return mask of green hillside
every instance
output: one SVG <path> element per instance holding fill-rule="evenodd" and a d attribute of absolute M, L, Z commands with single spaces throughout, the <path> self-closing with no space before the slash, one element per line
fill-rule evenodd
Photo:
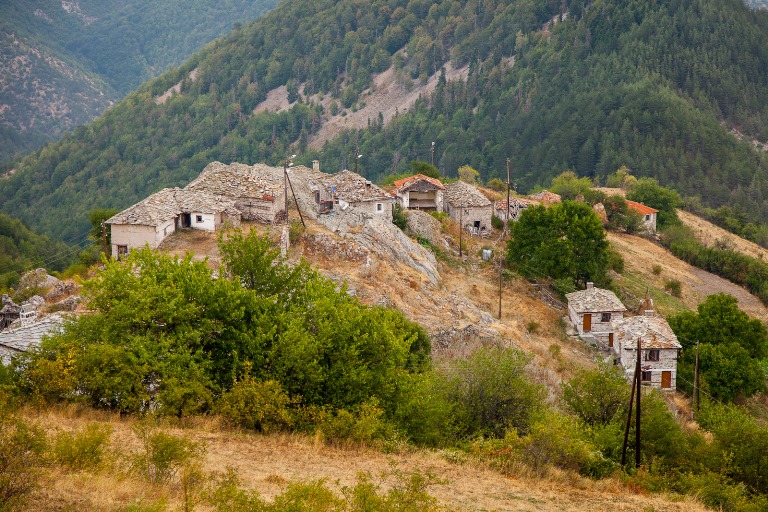
<path fill-rule="evenodd" d="M 234 24 L 255 19 L 273 7 L 278 0 L 242 0 L 198 0 L 181 2 L 168 0 L 82 0 L 65 2 L 52 0 L 18 0 L 0 3 L 0 104 L 6 107 L 0 110 L 0 162 L 35 148 L 68 130 L 92 120 L 108 106 L 143 82 L 178 64 L 213 39 L 229 31 Z"/>
<path fill-rule="evenodd" d="M 700 195 L 706 205 L 733 204 L 761 222 L 768 219 L 768 158 L 754 149 L 747 139 L 768 140 L 768 13 L 752 11 L 737 0 L 545 2 L 510 1 L 460 2 L 289 1 L 253 23 L 237 28 L 176 69 L 144 85 L 90 125 L 18 162 L 13 177 L 0 181 L 2 208 L 15 211 L 33 227 L 62 238 L 85 231 L 87 211 L 93 207 L 124 207 L 162 187 L 187 183 L 211 160 L 276 163 L 289 153 L 298 153 L 301 164 L 319 157 L 326 169 L 338 168 L 353 152 L 356 138 L 364 155 L 361 170 L 374 180 L 406 169 L 412 159 L 428 160 L 431 140 L 436 142 L 435 162 L 444 174 L 452 175 L 465 162 L 478 169 L 484 179 L 503 174 L 507 156 L 522 191 L 569 168 L 587 176 L 604 176 L 625 163 L 638 176 L 654 176 L 686 195 Z M 468 66 L 468 80 L 440 82 L 436 91 L 386 125 L 372 118 L 367 129 L 339 136 L 318 152 L 306 150 L 308 142 L 332 113 L 307 99 L 313 95 L 332 96 L 343 112 L 359 108 L 359 94 L 371 85 L 373 74 L 394 66 L 401 82 L 416 88 L 450 61 L 456 67 Z M 280 113 L 251 113 L 269 91 L 286 84 L 293 107 Z M 181 80 L 181 93 L 160 105 L 153 100 Z M 733 129 L 745 136 L 743 143 L 728 132 Z"/>

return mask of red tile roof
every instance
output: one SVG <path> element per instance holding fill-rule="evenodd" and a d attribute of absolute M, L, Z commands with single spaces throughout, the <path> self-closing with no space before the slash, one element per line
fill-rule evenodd
<path fill-rule="evenodd" d="M 629 208 L 638 212 L 642 214 L 646 214 L 657 213 L 660 211 L 640 203 L 628 200 L 626 200 L 626 203 Z"/>
<path fill-rule="evenodd" d="M 405 188 L 421 180 L 426 181 L 434 185 L 440 189 L 445 190 L 444 186 L 439 180 L 427 176 L 422 174 L 417 174 L 412 176 L 395 181 L 394 184 L 397 189 Z"/>

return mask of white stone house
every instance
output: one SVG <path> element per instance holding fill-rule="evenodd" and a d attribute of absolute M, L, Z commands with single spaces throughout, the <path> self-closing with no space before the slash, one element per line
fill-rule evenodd
<path fill-rule="evenodd" d="M 214 196 L 204 192 L 193 192 L 177 188 L 168 188 L 156 193 L 110 218 L 106 222 L 111 228 L 112 254 L 117 257 L 125 255 L 132 249 L 139 248 L 147 245 L 151 248 L 157 248 L 163 240 L 178 229 L 187 228 L 214 231 L 226 222 L 239 226 L 240 213 L 234 206 L 234 201 Z"/>
<path fill-rule="evenodd" d="M 656 232 L 657 224 L 657 218 L 658 210 L 634 201 L 626 200 L 627 208 L 637 212 L 642 216 L 643 224 L 647 232 L 652 234 Z"/>
<path fill-rule="evenodd" d="M 395 190 L 395 194 L 398 202 L 403 209 L 412 209 L 430 211 L 443 211 L 444 195 L 446 189 L 440 180 L 421 174 L 417 174 L 394 182 Z"/>
<path fill-rule="evenodd" d="M 573 292 L 566 295 L 569 319 L 581 337 L 586 338 L 592 337 L 604 348 L 611 348 L 615 345 L 614 330 L 613 326 L 615 321 L 622 319 L 627 309 L 615 294 L 609 290 L 597 288 L 590 282 L 585 290 Z"/>
<path fill-rule="evenodd" d="M 659 316 L 652 310 L 646 310 L 642 315 L 618 319 L 613 322 L 613 326 L 615 333 L 614 353 L 624 369 L 629 380 L 633 377 L 636 365 L 638 339 L 640 340 L 641 360 L 641 383 L 667 390 L 674 390 L 676 386 L 676 370 L 678 357 L 682 347 L 674 333 L 664 318 Z"/>
<path fill-rule="evenodd" d="M 492 202 L 480 192 L 477 188 L 462 181 L 457 181 L 446 185 L 444 210 L 447 214 L 472 234 L 484 234 L 491 230 Z"/>
<path fill-rule="evenodd" d="M 237 163 L 226 165 L 219 162 L 209 163 L 198 177 L 184 188 L 188 191 L 203 192 L 232 200 L 236 209 L 240 211 L 241 219 L 268 224 L 273 224 L 285 219 L 285 182 L 284 169 L 280 167 L 272 167 L 261 163 L 253 166 Z"/>

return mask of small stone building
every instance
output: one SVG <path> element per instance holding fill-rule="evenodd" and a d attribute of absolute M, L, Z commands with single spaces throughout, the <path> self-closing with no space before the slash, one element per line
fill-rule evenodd
<path fill-rule="evenodd" d="M 125 255 L 132 249 L 147 245 L 151 248 L 157 248 L 163 240 L 178 229 L 187 228 L 214 231 L 227 221 L 238 226 L 241 213 L 234 207 L 234 201 L 214 196 L 202 191 L 191 192 L 185 189 L 168 188 L 160 191 L 110 218 L 106 222 L 111 228 L 112 255 L 119 257 Z"/>
<path fill-rule="evenodd" d="M 443 211 L 444 194 L 446 189 L 444 185 L 437 179 L 421 174 L 417 174 L 410 177 L 395 181 L 394 183 L 397 200 L 401 207 L 405 209 L 412 209 L 430 211 Z"/>
<path fill-rule="evenodd" d="M 529 207 L 539 204 L 537 201 L 530 199 L 516 197 L 514 198 L 510 198 L 509 203 L 509 215 L 511 220 L 515 222 L 519 220 L 521 213 Z M 505 199 L 494 202 L 494 215 L 503 221 L 506 221 L 507 211 L 507 203 L 506 199 Z"/>
<path fill-rule="evenodd" d="M 580 336 L 587 339 L 592 338 L 603 348 L 612 348 L 615 343 L 613 327 L 613 322 L 622 318 L 627 309 L 615 294 L 611 291 L 594 287 L 593 283 L 587 283 L 587 289 L 566 294 L 569 318 Z"/>
<path fill-rule="evenodd" d="M 0 362 L 6 365 L 10 363 L 13 357 L 33 349 L 39 347 L 43 337 L 53 334 L 59 330 L 64 322 L 64 318 L 59 314 L 52 314 L 38 321 L 16 328 L 7 330 L 0 332 Z"/>
<path fill-rule="evenodd" d="M 492 214 L 491 207 L 491 201 L 486 197 L 475 187 L 462 181 L 457 181 L 446 185 L 444 211 L 464 228 L 474 235 L 481 235 L 490 231 Z"/>
<path fill-rule="evenodd" d="M 637 341 L 640 340 L 641 360 L 641 382 L 665 390 L 674 390 L 676 386 L 676 369 L 678 357 L 682 347 L 674 333 L 665 319 L 659 316 L 652 310 L 647 310 L 641 315 L 613 320 L 613 327 L 615 334 L 615 342 L 612 350 L 625 371 L 628 379 L 632 378 L 636 367 L 637 349 Z"/>
<path fill-rule="evenodd" d="M 343 171 L 330 175 L 326 175 L 321 180 L 326 190 L 330 192 L 332 198 L 339 208 L 343 209 L 348 205 L 368 214 L 384 218 L 392 222 L 392 208 L 395 201 L 395 197 L 362 176 L 348 170 Z"/>
<path fill-rule="evenodd" d="M 634 201 L 626 200 L 626 202 L 628 209 L 638 212 L 642 216 L 642 220 L 644 227 L 647 232 L 652 234 L 656 232 L 658 210 Z"/>

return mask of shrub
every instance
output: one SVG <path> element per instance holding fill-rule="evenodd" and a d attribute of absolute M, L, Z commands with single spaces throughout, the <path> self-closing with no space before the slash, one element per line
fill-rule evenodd
<path fill-rule="evenodd" d="M 182 467 L 192 463 L 203 454 L 203 447 L 187 439 L 171 435 L 161 431 L 155 431 L 145 424 L 138 424 L 134 429 L 142 444 L 140 452 L 134 458 L 134 469 L 151 483 L 165 483 L 170 482 Z"/>
<path fill-rule="evenodd" d="M 670 292 L 672 296 L 677 297 L 681 297 L 681 288 L 682 286 L 680 281 L 676 279 L 670 279 L 665 282 L 665 288 Z"/>
<path fill-rule="evenodd" d="M 652 267 L 652 273 L 657 276 L 661 274 L 662 270 L 662 266 L 657 264 L 654 264 Z"/>
<path fill-rule="evenodd" d="M 12 511 L 22 504 L 26 498 L 38 485 L 45 447 L 45 436 L 42 430 L 30 425 L 19 419 L 8 417 L 0 417 L 0 511 Z"/>
<path fill-rule="evenodd" d="M 445 212 L 441 211 L 430 211 L 429 214 L 433 216 L 436 219 L 442 222 L 443 221 L 449 218 L 449 214 Z"/>
<path fill-rule="evenodd" d="M 361 404 L 352 412 L 343 409 L 339 409 L 332 413 L 322 416 L 317 426 L 318 431 L 326 441 L 343 442 L 351 442 L 368 444 L 378 440 L 382 440 L 394 434 L 392 427 L 384 420 L 384 411 L 375 400 Z"/>
<path fill-rule="evenodd" d="M 504 220 L 495 215 L 494 214 L 491 218 L 491 224 L 494 229 L 501 230 L 504 228 Z"/>
<path fill-rule="evenodd" d="M 521 459 L 538 473 L 550 466 L 554 466 L 564 469 L 582 472 L 586 471 L 595 461 L 594 449 L 585 439 L 579 424 L 574 418 L 551 411 L 533 424 L 527 436 L 520 440 Z"/>
<path fill-rule="evenodd" d="M 289 228 L 289 240 L 291 244 L 295 244 L 300 238 L 305 231 L 305 227 L 300 220 L 295 219 L 291 221 Z"/>
<path fill-rule="evenodd" d="M 90 470 L 98 468 L 104 461 L 112 429 L 106 425 L 90 424 L 78 433 L 63 432 L 56 435 L 53 444 L 53 458 L 55 462 L 74 470 Z"/>
<path fill-rule="evenodd" d="M 405 230 L 407 226 L 407 217 L 403 208 L 396 202 L 393 206 L 393 218 L 392 222 L 399 228 L 402 230 Z"/>
<path fill-rule="evenodd" d="M 582 370 L 578 375 L 563 386 L 562 399 L 565 408 L 578 417 L 586 424 L 590 426 L 606 425 L 624 414 L 626 399 L 629 395 L 628 385 L 625 379 L 616 368 L 607 364 L 602 364 L 593 370 Z"/>
<path fill-rule="evenodd" d="M 261 382 L 249 376 L 238 382 L 228 391 L 223 394 L 219 404 L 219 413 L 232 423 L 241 427 L 265 433 L 286 430 L 292 426 L 293 422 L 289 408 L 299 400 L 292 400 L 277 381 L 271 380 Z"/>
<path fill-rule="evenodd" d="M 538 322 L 534 321 L 529 321 L 526 325 L 526 331 L 529 333 L 534 334 L 538 332 L 540 325 Z"/>

